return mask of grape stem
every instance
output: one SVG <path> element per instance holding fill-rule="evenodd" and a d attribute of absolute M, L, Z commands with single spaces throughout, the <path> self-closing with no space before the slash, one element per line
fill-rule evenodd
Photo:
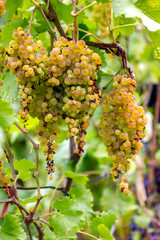
<path fill-rule="evenodd" d="M 8 142 L 7 135 L 6 138 L 6 142 L 8 151 L 7 158 L 8 156 L 8 161 L 10 165 L 11 169 L 11 171 L 12 185 L 15 186 L 16 184 L 16 179 L 14 167 L 14 155 L 11 150 L 10 146 Z"/>
<path fill-rule="evenodd" d="M 136 26 L 144 26 L 144 24 L 140 23 L 135 23 L 133 24 L 127 24 L 116 26 L 111 29 L 110 30 L 110 31 L 114 31 L 119 28 L 125 27 Z"/>
<path fill-rule="evenodd" d="M 97 240 L 98 240 L 100 239 L 88 233 L 82 231 L 78 231 L 79 234 L 82 234 L 93 238 Z"/>
<path fill-rule="evenodd" d="M 56 13 L 53 8 L 49 0 L 45 0 L 45 1 L 47 5 L 48 10 L 49 8 L 49 12 L 48 14 L 44 8 L 43 10 L 47 18 L 54 23 L 61 36 L 67 37 L 66 36 L 66 35 L 57 17 Z"/>
<path fill-rule="evenodd" d="M 29 30 L 28 29 L 28 34 L 31 35 L 31 28 L 33 20 L 33 18 L 35 11 L 36 8 L 34 8 L 32 14 L 30 21 Z"/>
<path fill-rule="evenodd" d="M 39 148 L 39 144 L 36 144 L 29 135 L 25 132 L 23 128 L 21 128 L 19 124 L 15 122 L 14 123 L 19 129 L 28 139 L 33 145 L 35 149 L 38 149 Z"/>
<path fill-rule="evenodd" d="M 49 31 L 49 33 L 55 37 L 55 33 L 54 30 L 50 24 L 47 17 L 46 16 L 41 6 L 38 2 L 34 0 L 30 0 L 34 5 L 36 9 L 38 9 L 45 21 L 48 27 Z"/>
<path fill-rule="evenodd" d="M 94 2 L 81 9 L 81 10 L 75 13 L 76 12 L 72 11 L 71 14 L 73 17 L 76 17 L 82 12 L 88 8 L 98 3 L 95 1 Z"/>
<path fill-rule="evenodd" d="M 73 40 L 76 41 L 76 34 L 77 28 L 76 17 L 78 16 L 74 15 L 75 16 L 71 15 L 74 17 L 74 22 L 73 35 Z M 76 0 L 72 0 L 73 6 L 73 12 L 71 12 L 76 14 Z"/>

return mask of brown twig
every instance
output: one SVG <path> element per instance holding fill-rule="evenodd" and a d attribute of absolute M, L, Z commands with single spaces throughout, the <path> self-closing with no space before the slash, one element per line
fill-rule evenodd
<path fill-rule="evenodd" d="M 131 76 L 134 77 L 134 75 L 133 71 L 129 65 L 128 58 L 127 60 L 127 55 L 123 47 L 118 42 L 114 43 L 98 43 L 86 41 L 86 43 L 88 46 L 92 46 L 102 50 L 105 50 L 106 53 L 111 53 L 111 52 L 115 55 L 119 57 L 120 56 L 122 60 L 122 65 L 124 69 L 128 71 Z"/>
<path fill-rule="evenodd" d="M 6 141 L 8 152 L 7 156 L 8 158 L 9 163 L 11 168 L 11 172 L 13 184 L 13 185 L 17 184 L 15 183 L 16 175 L 15 177 L 14 163 L 14 155 L 11 150 L 10 146 L 8 142 L 7 135 L 6 137 Z"/>
<path fill-rule="evenodd" d="M 36 144 L 29 135 L 25 132 L 23 128 L 20 127 L 18 123 L 15 122 L 14 124 L 18 127 L 20 131 L 24 134 L 33 145 L 35 149 L 38 149 L 39 148 L 39 144 Z"/>
<path fill-rule="evenodd" d="M 37 222 L 33 221 L 34 224 L 39 234 L 38 240 L 39 239 L 40 240 L 44 240 L 43 228 L 41 228 L 39 224 Z"/>
<path fill-rule="evenodd" d="M 33 20 L 33 18 L 35 11 L 36 8 L 34 8 L 32 14 L 30 21 L 29 30 L 28 29 L 28 34 L 31 35 L 31 28 Z"/>
<path fill-rule="evenodd" d="M 74 23 L 73 36 L 73 40 L 76 41 L 76 37 L 77 25 L 76 20 L 77 16 L 76 15 L 72 16 L 74 17 Z M 73 12 L 75 15 L 77 11 L 75 10 L 77 10 L 76 7 L 76 3 L 77 1 L 76 0 L 72 0 L 73 6 Z"/>
<path fill-rule="evenodd" d="M 53 22 L 54 22 L 55 26 L 56 26 L 58 31 L 59 31 L 60 35 L 66 37 L 66 35 L 59 21 L 56 13 L 53 8 L 51 3 L 49 2 L 51 1 L 45 0 L 46 4 L 47 2 L 48 4 L 49 13 L 47 13 L 45 9 L 43 9 L 44 13 L 49 20 Z"/>

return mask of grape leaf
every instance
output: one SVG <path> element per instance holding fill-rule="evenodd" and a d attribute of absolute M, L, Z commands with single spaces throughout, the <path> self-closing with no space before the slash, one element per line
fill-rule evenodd
<path fill-rule="evenodd" d="M 1 126 L 4 130 L 8 127 L 15 121 L 16 121 L 15 114 L 14 116 L 13 108 L 9 106 L 9 103 L 4 101 L 1 98 L 0 100 L 0 128 Z"/>
<path fill-rule="evenodd" d="M 146 9 L 148 8 L 147 4 L 145 10 L 143 7 L 143 11 L 140 9 L 141 5 L 137 3 L 140 1 L 138 1 L 135 6 L 133 2 L 132 1 L 132 0 L 113 0 L 111 5 L 113 9 L 114 13 L 116 17 L 121 15 L 124 14 L 126 18 L 130 18 L 137 17 L 141 19 L 143 23 L 148 29 L 148 30 L 152 31 L 156 31 L 156 30 L 160 29 L 160 24 L 156 22 L 157 18 L 153 18 L 153 16 L 151 20 L 149 13 L 148 15 L 148 11 L 150 11 Z"/>
<path fill-rule="evenodd" d="M 0 239 L 3 240 L 23 240 L 21 239 L 25 240 L 27 238 L 26 233 L 25 233 L 23 228 L 21 227 L 21 223 L 17 217 L 13 215 L 6 213 L 4 219 L 3 224 L 0 229 Z"/>
<path fill-rule="evenodd" d="M 47 240 L 59 240 L 51 230 L 46 226 L 44 226 L 44 232 L 43 230 L 44 235 L 44 239 Z"/>
<path fill-rule="evenodd" d="M 14 164 L 16 170 L 18 170 L 18 174 L 19 178 L 23 181 L 25 181 L 32 176 L 31 175 L 31 174 L 29 170 L 32 169 L 36 168 L 35 167 L 35 164 L 31 161 L 24 159 L 20 159 L 22 160 L 16 160 Z"/>
<path fill-rule="evenodd" d="M 73 16 L 72 18 L 71 13 L 73 9 L 73 4 L 71 4 L 67 5 L 63 3 L 58 0 L 51 0 L 51 3 L 56 13 L 59 20 L 63 20 L 66 24 L 69 24 L 73 22 Z"/>
<path fill-rule="evenodd" d="M 147 31 L 153 46 L 155 55 L 155 58 L 160 59 L 160 30 L 159 30 L 155 32 Z"/>
<path fill-rule="evenodd" d="M 15 12 L 19 6 L 20 8 L 23 2 L 23 0 L 17 0 L 15 1 L 6 1 L 5 6 L 7 12 L 6 19 L 9 20 Z"/>
<path fill-rule="evenodd" d="M 78 185 L 76 186 L 69 191 L 69 195 L 75 200 L 77 204 L 87 217 L 90 214 L 88 213 L 93 213 L 92 207 L 93 205 L 93 198 L 92 194 L 90 190 L 85 188 L 85 187 L 81 185 Z"/>
<path fill-rule="evenodd" d="M 131 24 L 135 23 L 135 19 L 131 18 L 125 18 L 124 15 L 122 15 L 118 17 L 115 17 L 113 14 L 113 27 L 124 25 Z M 118 27 L 118 28 L 114 30 L 114 35 L 116 39 L 119 34 L 120 33 L 127 36 L 128 35 L 132 35 L 132 34 L 134 30 L 134 26 L 127 26 L 123 27 Z"/>
<path fill-rule="evenodd" d="M 149 17 L 153 20 L 159 23 L 160 23 L 160 14 L 159 16 L 160 8 L 160 1 L 147 0 L 143 1 L 145 0 L 138 0 L 137 2 L 136 0 L 135 6 L 136 6 L 140 9 Z"/>
<path fill-rule="evenodd" d="M 65 176 L 70 178 L 73 179 L 76 184 L 86 185 L 87 180 L 88 182 L 88 177 L 84 175 L 80 175 L 75 173 L 71 171 L 65 171 L 64 174 Z"/>
<path fill-rule="evenodd" d="M 66 24 L 70 24 L 73 23 L 74 19 L 71 14 L 71 13 L 73 10 L 73 5 L 72 3 L 68 5 L 65 4 L 58 0 L 51 0 L 51 3 L 56 13 L 59 20 L 63 20 Z M 82 14 L 81 12 L 77 18 L 78 23 L 83 22 L 85 17 L 85 14 L 83 10 Z"/>
<path fill-rule="evenodd" d="M 54 239 L 63 240 L 70 240 L 75 239 L 78 237 L 74 234 L 77 232 L 77 227 L 67 219 L 64 215 L 58 213 L 56 214 L 50 218 L 49 217 L 49 222 L 51 226 L 54 230 L 53 236 L 57 237 Z"/>
<path fill-rule="evenodd" d="M 7 73 L 3 75 L 3 87 L 1 89 L 1 96 L 2 100 L 8 101 L 12 101 L 17 97 L 18 93 L 18 85 L 16 81 L 16 77 L 13 73 L 9 72 L 7 72 Z"/>
<path fill-rule="evenodd" d="M 103 224 L 100 224 L 98 227 L 98 231 L 101 236 L 101 239 L 108 240 L 115 240 L 115 239 L 111 234 L 111 233 L 107 227 Z"/>
<path fill-rule="evenodd" d="M 112 226 L 115 222 L 117 218 L 115 214 L 110 211 L 108 212 L 102 212 L 101 216 L 96 216 L 91 223 L 91 228 L 93 232 L 98 233 L 99 233 L 98 228 L 98 227 L 100 224 L 104 224 L 108 229 L 111 229 Z"/>
<path fill-rule="evenodd" d="M 24 28 L 27 27 L 28 23 L 29 22 L 25 19 L 21 20 L 19 19 L 17 20 L 13 20 L 11 21 L 7 24 L 3 26 L 2 25 L 1 39 L 1 43 L 3 47 L 6 47 L 9 43 L 11 41 L 13 32 L 16 28 L 20 27 Z"/>
<path fill-rule="evenodd" d="M 85 220 L 84 222 L 83 212 L 77 205 L 75 201 L 69 197 L 63 197 L 63 199 L 62 200 L 56 199 L 53 206 L 54 206 L 55 209 L 59 210 L 60 213 L 67 217 L 68 220 L 72 222 L 72 224 L 76 226 L 76 225 L 80 227 L 80 228 L 84 226 Z"/>

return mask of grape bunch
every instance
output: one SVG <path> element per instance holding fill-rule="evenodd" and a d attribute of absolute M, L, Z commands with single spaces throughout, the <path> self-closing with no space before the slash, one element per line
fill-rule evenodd
<path fill-rule="evenodd" d="M 102 106 L 102 114 L 100 117 L 100 121 L 99 125 L 100 127 L 99 134 L 102 138 L 106 146 L 108 151 L 108 155 L 112 157 L 113 165 L 111 172 L 114 181 L 116 181 L 121 173 L 125 173 L 130 167 L 130 163 L 129 159 L 135 160 L 135 155 L 139 153 L 143 145 L 141 142 L 141 140 L 145 135 L 144 131 L 147 120 L 144 114 L 143 107 L 136 105 L 135 101 L 135 97 L 133 94 L 136 85 L 136 81 L 129 77 L 125 76 L 114 76 L 113 90 L 104 96 L 104 103 Z M 125 188 L 121 188 L 122 192 Z"/>
<path fill-rule="evenodd" d="M 6 3 L 6 0 L 0 0 L 0 20 L 3 14 L 4 15 L 6 11 L 4 4 Z"/>
<path fill-rule="evenodd" d="M 54 42 L 54 46 L 49 56 L 42 42 L 39 40 L 35 42 L 32 36 L 28 36 L 21 27 L 13 32 L 13 36 L 14 40 L 11 41 L 6 49 L 6 55 L 5 64 L 17 77 L 17 81 L 20 86 L 19 96 L 21 97 L 20 102 L 23 108 L 19 110 L 19 114 L 25 123 L 29 118 L 29 114 L 32 118 L 37 117 L 39 120 L 39 124 L 35 129 L 39 136 L 39 140 L 45 154 L 46 154 L 47 168 L 48 173 L 51 175 L 55 168 L 53 157 L 58 146 L 56 141 L 60 132 L 59 126 L 61 125 L 63 121 L 68 125 L 68 131 L 67 136 L 70 137 L 77 136 L 76 141 L 78 146 L 76 151 L 80 156 L 83 152 L 83 147 L 85 144 L 85 140 L 86 130 L 89 125 L 89 121 L 88 118 L 90 110 L 95 110 L 96 106 L 100 103 L 101 93 L 96 84 L 97 78 L 97 72 L 101 65 L 101 60 L 99 55 L 91 50 L 86 46 L 85 42 L 81 40 L 76 43 L 73 41 L 69 41 L 63 37 L 60 37 L 59 41 Z"/>
<path fill-rule="evenodd" d="M 111 22 L 111 10 L 110 3 L 106 4 L 99 3 L 99 4 L 94 5 L 93 8 L 93 14 L 92 12 L 91 18 L 96 22 L 98 26 L 98 30 L 100 30 L 100 36 L 101 38 L 105 38 L 109 36 L 109 26 Z"/>
<path fill-rule="evenodd" d="M 0 187 L 8 186 L 9 182 L 9 178 L 5 176 L 4 168 L 3 164 L 4 166 L 4 161 L 2 160 L 6 159 L 6 155 L 3 151 L 0 155 Z"/>

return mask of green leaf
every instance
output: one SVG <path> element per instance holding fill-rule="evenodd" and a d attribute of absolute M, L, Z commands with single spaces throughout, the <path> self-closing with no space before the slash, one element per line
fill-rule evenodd
<path fill-rule="evenodd" d="M 7 72 L 7 73 L 3 75 L 3 87 L 1 89 L 1 96 L 2 100 L 8 101 L 12 101 L 17 97 L 18 93 L 18 85 L 16 81 L 16 77 L 13 73 L 9 72 Z"/>
<path fill-rule="evenodd" d="M 73 16 L 72 18 L 71 13 L 73 10 L 73 4 L 71 4 L 67 5 L 63 3 L 58 0 L 51 0 L 51 3 L 56 13 L 59 20 L 63 20 L 66 24 L 70 24 L 73 23 Z"/>
<path fill-rule="evenodd" d="M 69 24 L 73 23 L 74 19 L 71 14 L 71 13 L 73 10 L 73 5 L 72 3 L 67 5 L 58 0 L 51 0 L 52 5 L 56 13 L 59 20 L 61 20 L 67 24 Z M 84 10 L 82 13 L 81 12 L 77 18 L 77 22 L 79 23 L 84 21 L 85 15 Z"/>
<path fill-rule="evenodd" d="M 135 6 L 132 0 L 113 0 L 111 5 L 113 9 L 114 13 L 116 17 L 121 15 L 124 14 L 126 18 L 131 18 L 136 17 L 140 18 L 145 26 L 151 31 L 155 31 L 159 29 L 160 29 L 160 24 L 156 22 L 157 18 L 156 18 L 152 20 L 148 15 L 149 8 L 147 11 L 147 6 L 146 4 L 146 9 L 142 11 L 139 7 L 140 7 L 139 3 L 137 8 L 137 3 Z M 157 13 L 158 15 L 158 10 Z"/>
<path fill-rule="evenodd" d="M 99 233 L 98 229 L 98 225 L 103 224 L 109 229 L 111 229 L 112 226 L 115 222 L 117 218 L 115 214 L 110 211 L 108 212 L 102 212 L 101 216 L 96 216 L 95 220 L 94 218 L 91 224 L 91 228 L 93 232 L 98 233 Z"/>
<path fill-rule="evenodd" d="M 137 1 L 136 1 L 135 5 L 140 9 L 149 17 L 153 20 L 159 23 L 160 23 L 160 18 L 159 14 L 160 10 L 160 1 L 147 0 L 143 1 L 145 0 L 139 0 Z"/>
<path fill-rule="evenodd" d="M 31 177 L 31 174 L 29 170 L 32 169 L 36 168 L 35 167 L 35 164 L 31 161 L 24 159 L 20 159 L 22 160 L 16 160 L 14 164 L 16 170 L 18 170 L 18 173 L 19 177 L 22 181 L 26 181 L 27 179 Z"/>
<path fill-rule="evenodd" d="M 1 43 L 3 47 L 6 47 L 8 45 L 12 38 L 13 31 L 19 27 L 25 28 L 26 26 L 27 28 L 28 23 L 26 19 L 19 19 L 17 20 L 13 20 L 11 21 L 7 24 L 3 26 L 2 25 L 1 39 Z"/>
<path fill-rule="evenodd" d="M 64 174 L 65 176 L 70 178 L 73 179 L 76 184 L 86 185 L 87 180 L 88 182 L 88 177 L 84 175 L 80 175 L 75 173 L 71 171 L 65 171 Z"/>
<path fill-rule="evenodd" d="M 48 227 L 44 226 L 44 233 L 43 231 L 44 235 L 44 239 L 47 240 L 58 240 L 58 239 L 55 235 Z"/>
<path fill-rule="evenodd" d="M 21 204 L 22 203 L 24 205 L 25 205 L 29 203 L 33 203 L 37 201 L 37 196 L 33 196 L 35 197 L 26 198 L 24 199 L 18 198 Z M 43 197 L 44 197 L 44 196 L 43 195 Z"/>
<path fill-rule="evenodd" d="M 15 115 L 13 111 L 13 109 L 14 108 L 10 107 L 9 103 L 4 101 L 0 99 L 0 128 L 1 126 L 4 130 L 12 124 L 13 124 L 14 121 L 16 121 Z"/>
<path fill-rule="evenodd" d="M 153 46 L 155 55 L 155 58 L 160 59 L 160 30 L 159 30 L 155 32 L 147 31 Z"/>
<path fill-rule="evenodd" d="M 111 233 L 107 227 L 103 224 L 100 224 L 98 227 L 99 234 L 100 234 L 102 239 L 107 240 L 114 240 L 114 238 L 111 234 Z"/>
<path fill-rule="evenodd" d="M 75 239 L 78 237 L 74 234 L 77 232 L 77 227 L 72 225 L 74 224 L 72 223 L 63 215 L 58 213 L 59 214 L 55 214 L 53 217 L 49 218 L 49 222 L 51 226 L 54 230 L 54 231 L 53 235 L 59 240 Z"/>
<path fill-rule="evenodd" d="M 20 8 L 23 2 L 23 0 L 17 0 L 15 1 L 6 1 L 5 6 L 7 13 L 6 19 L 9 20 L 15 12 L 19 6 Z"/>
<path fill-rule="evenodd" d="M 3 240 L 23 240 L 21 239 L 25 240 L 27 238 L 26 233 L 25 233 L 23 228 L 21 227 L 21 223 L 17 217 L 13 215 L 11 215 L 7 213 L 6 212 L 4 219 L 2 227 L 0 229 L 0 239 Z"/>
<path fill-rule="evenodd" d="M 67 217 L 68 220 L 71 221 L 72 224 L 76 226 L 76 225 L 80 227 L 80 228 L 83 227 L 85 222 L 84 223 L 83 211 L 79 208 L 74 200 L 69 197 L 63 197 L 63 199 L 62 200 L 56 199 L 53 206 L 54 206 L 55 209 L 59 210 L 60 213 Z"/>
<path fill-rule="evenodd" d="M 75 200 L 77 204 L 80 208 L 85 214 L 87 216 L 88 216 L 90 212 L 91 213 L 93 212 L 92 208 L 93 204 L 93 198 L 92 194 L 90 190 L 85 188 L 85 187 L 81 185 L 78 185 L 74 187 L 69 191 L 69 195 Z"/>
<path fill-rule="evenodd" d="M 116 39 L 119 34 L 120 33 L 126 36 L 128 35 L 132 35 L 134 30 L 134 26 L 129 26 L 121 27 L 121 26 L 122 25 L 132 24 L 135 23 L 135 19 L 131 18 L 126 18 L 124 17 L 126 16 L 122 15 L 118 17 L 113 16 L 113 27 L 114 27 L 120 26 L 116 29 L 114 31 L 114 35 Z"/>

